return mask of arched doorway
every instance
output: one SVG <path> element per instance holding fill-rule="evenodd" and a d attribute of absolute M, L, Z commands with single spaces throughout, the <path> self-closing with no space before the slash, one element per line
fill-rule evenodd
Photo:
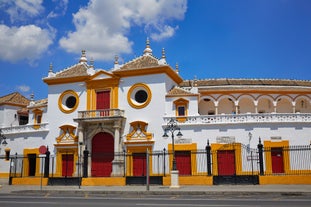
<path fill-rule="evenodd" d="M 112 169 L 112 162 L 114 158 L 114 139 L 112 135 L 106 132 L 100 132 L 95 135 L 92 140 L 92 167 L 91 172 L 92 176 L 97 177 L 108 177 L 111 175 Z"/>

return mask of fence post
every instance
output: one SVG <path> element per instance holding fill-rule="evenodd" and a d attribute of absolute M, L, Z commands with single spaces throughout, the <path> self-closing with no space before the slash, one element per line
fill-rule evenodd
<path fill-rule="evenodd" d="M 263 160 L 263 143 L 262 145 L 261 140 L 259 136 L 259 144 L 256 146 L 258 147 L 259 159 L 260 175 L 264 175 Z"/>
<path fill-rule="evenodd" d="M 47 178 L 49 177 L 49 173 L 50 159 L 50 153 L 48 148 L 47 146 L 47 150 L 45 154 L 46 154 L 44 168 L 44 177 Z"/>
<path fill-rule="evenodd" d="M 85 146 L 85 150 L 83 152 L 83 177 L 86 178 L 88 177 L 88 161 L 89 151 L 87 150 L 87 146 Z"/>
<path fill-rule="evenodd" d="M 165 169 L 166 164 L 165 160 L 166 152 L 165 154 L 166 150 L 167 149 L 163 148 L 163 174 L 165 178 L 166 171 L 166 167 Z"/>
<path fill-rule="evenodd" d="M 207 160 L 207 175 L 210 176 L 211 176 L 211 159 L 210 155 L 211 151 L 211 146 L 209 144 L 209 140 L 207 140 L 206 150 Z"/>

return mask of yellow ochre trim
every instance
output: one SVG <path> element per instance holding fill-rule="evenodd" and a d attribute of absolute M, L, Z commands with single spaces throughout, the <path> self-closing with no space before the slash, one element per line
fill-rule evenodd
<path fill-rule="evenodd" d="M 43 159 L 38 157 L 40 153 L 39 150 L 39 148 L 30 149 L 26 149 L 26 147 L 23 151 L 24 156 L 23 161 L 24 159 L 23 164 L 24 162 L 23 174 L 24 176 L 28 176 L 29 168 L 29 163 L 28 154 L 36 154 L 36 163 L 35 176 L 39 176 L 40 172 L 40 167 L 41 163 L 40 160 Z"/>
<path fill-rule="evenodd" d="M 124 177 L 93 177 L 91 178 L 82 178 L 82 182 L 81 185 L 84 186 L 125 186 L 126 184 L 126 178 Z"/>
<path fill-rule="evenodd" d="M 282 141 L 274 141 L 276 142 L 270 141 L 264 141 L 263 146 L 264 144 L 264 148 L 282 148 L 287 147 L 289 146 L 289 142 L 288 140 L 284 140 Z M 271 150 L 265 150 L 264 154 L 266 166 L 265 170 L 265 174 L 272 174 L 272 161 Z M 290 171 L 290 163 L 289 152 L 288 150 L 284 150 L 282 151 L 283 155 L 284 173 L 289 173 Z"/>
<path fill-rule="evenodd" d="M 63 92 L 60 96 L 58 100 L 58 104 L 59 108 L 63 113 L 67 113 L 67 114 L 71 113 L 76 110 L 79 104 L 79 97 L 77 93 L 75 91 L 71 90 L 67 90 Z M 69 109 L 65 106 L 67 108 L 64 108 L 63 104 L 63 100 L 66 96 L 70 95 L 71 95 L 75 97 L 76 101 L 75 106 L 73 108 Z"/>
<path fill-rule="evenodd" d="M 127 70 L 119 70 L 112 72 L 115 74 L 119 76 L 120 77 L 139 76 L 156 74 L 160 74 L 163 73 L 167 75 L 174 81 L 178 84 L 182 82 L 183 80 L 171 67 L 167 66 L 162 66 L 158 67 L 155 67 L 146 69 L 146 68 L 141 69 Z"/>
<path fill-rule="evenodd" d="M 150 145 L 139 143 L 143 145 L 134 145 L 136 146 L 127 145 L 127 153 L 131 154 L 136 153 L 146 153 L 148 148 L 149 153 L 150 152 L 152 152 L 152 145 Z M 127 156 L 126 158 L 126 162 L 129 163 L 130 163 L 127 168 L 126 171 L 126 176 L 133 176 L 134 171 L 132 170 L 134 169 L 133 162 L 133 156 Z M 149 156 L 149 171 L 151 176 L 153 175 L 152 166 L 152 156 Z M 153 142 L 145 142 L 148 143 L 152 143 L 153 145 Z"/>
<path fill-rule="evenodd" d="M 185 144 L 174 143 L 174 148 L 175 152 L 178 151 L 190 151 L 191 156 L 191 172 L 192 174 L 196 174 L 197 172 L 197 168 L 196 153 L 191 153 L 197 151 L 197 143 Z M 169 169 L 172 169 L 173 154 L 171 153 L 169 157 L 169 162 L 170 164 Z M 168 151 L 172 151 L 172 143 L 168 144 Z"/>
<path fill-rule="evenodd" d="M 235 167 L 236 175 L 242 175 L 246 173 L 247 172 L 243 172 L 242 167 L 242 147 L 241 143 L 224 144 L 216 143 L 212 143 L 211 146 L 212 152 L 214 156 L 212 156 L 212 163 L 213 163 L 212 167 L 213 173 L 214 175 L 218 175 L 218 165 L 217 154 L 217 150 L 233 150 L 235 154 Z"/>
<path fill-rule="evenodd" d="M 74 158 L 73 163 L 73 173 L 72 177 L 76 172 L 76 168 L 75 163 L 79 162 L 78 161 L 78 144 L 73 144 L 75 145 L 55 145 L 57 151 L 56 154 L 56 171 L 55 176 L 58 177 L 62 176 L 62 155 L 69 154 L 73 154 Z"/>
<path fill-rule="evenodd" d="M 264 175 L 266 176 L 259 176 L 259 184 L 262 185 L 281 184 L 288 184 L 286 185 L 293 184 L 297 184 L 310 185 L 311 183 L 311 176 L 309 175 L 284 175 L 270 176 Z"/>
<path fill-rule="evenodd" d="M 12 177 L 12 185 L 35 185 L 39 186 L 40 185 L 47 186 L 48 184 L 48 178 L 34 177 L 26 177 L 18 178 L 14 177 L 13 179 Z"/>

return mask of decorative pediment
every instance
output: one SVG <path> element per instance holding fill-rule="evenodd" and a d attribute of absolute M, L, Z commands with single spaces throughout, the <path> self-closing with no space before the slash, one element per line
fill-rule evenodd
<path fill-rule="evenodd" d="M 131 131 L 126 137 L 127 141 L 147 141 L 152 139 L 152 133 L 148 133 L 146 130 L 148 124 L 144 122 L 140 121 L 137 121 L 130 123 L 131 127 Z"/>
<path fill-rule="evenodd" d="M 148 68 L 153 67 L 160 66 L 159 61 L 158 59 L 150 55 L 146 55 L 144 56 L 140 56 L 140 57 L 133 60 L 123 65 L 120 69 L 121 70 L 137 69 Z"/>
<path fill-rule="evenodd" d="M 114 75 L 106 71 L 102 70 L 98 72 L 92 76 L 91 80 L 98 80 L 105 79 L 114 78 Z"/>
<path fill-rule="evenodd" d="M 57 143 L 60 144 L 73 144 L 77 142 L 78 142 L 78 135 L 77 137 L 74 133 L 74 130 L 77 128 L 74 126 L 68 125 L 64 125 L 58 128 L 62 129 L 61 130 L 61 134 L 60 136 L 56 138 Z"/>

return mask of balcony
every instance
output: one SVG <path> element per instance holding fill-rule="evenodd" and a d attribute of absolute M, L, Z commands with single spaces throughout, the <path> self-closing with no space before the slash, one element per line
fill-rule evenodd
<path fill-rule="evenodd" d="M 15 126 L 1 128 L 2 132 L 6 135 L 12 134 L 27 133 L 32 133 L 36 132 L 49 131 L 48 127 L 48 123 L 42 123 L 40 124 L 31 124 Z"/>
<path fill-rule="evenodd" d="M 209 125 L 226 124 L 230 124 L 253 123 L 311 123 L 311 113 L 281 113 L 259 114 L 254 114 L 248 113 L 250 114 L 230 114 L 214 115 L 192 116 L 187 116 L 185 122 L 179 124 L 184 125 Z M 167 123 L 170 119 L 176 117 L 165 117 L 163 122 Z"/>
<path fill-rule="evenodd" d="M 103 121 L 115 120 L 117 119 L 124 118 L 124 110 L 116 109 L 104 109 L 100 110 L 95 110 L 79 111 L 78 114 L 78 118 L 74 119 L 74 120 L 78 122 L 80 121 L 84 122 Z"/>

